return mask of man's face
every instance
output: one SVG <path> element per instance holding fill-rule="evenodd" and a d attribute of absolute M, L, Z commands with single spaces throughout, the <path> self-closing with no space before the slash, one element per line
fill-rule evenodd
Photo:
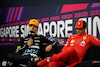
<path fill-rule="evenodd" d="M 77 34 L 80 35 L 84 34 L 85 33 L 85 29 L 76 28 Z"/>
<path fill-rule="evenodd" d="M 29 26 L 29 31 L 33 31 L 35 34 L 36 32 L 38 29 L 39 28 L 35 25 L 31 24 Z"/>

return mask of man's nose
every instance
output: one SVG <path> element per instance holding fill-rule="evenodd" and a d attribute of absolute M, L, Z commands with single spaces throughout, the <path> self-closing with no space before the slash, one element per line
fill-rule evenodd
<path fill-rule="evenodd" d="M 33 29 L 34 29 L 34 26 L 30 27 Z"/>

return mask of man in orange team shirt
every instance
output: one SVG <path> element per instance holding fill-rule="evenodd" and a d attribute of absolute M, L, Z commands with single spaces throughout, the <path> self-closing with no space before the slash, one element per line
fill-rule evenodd
<path fill-rule="evenodd" d="M 62 66 L 73 67 L 77 64 L 81 63 L 83 58 L 84 58 L 84 56 L 86 53 L 88 49 L 91 45 L 92 44 L 97 45 L 95 46 L 100 46 L 100 42 L 99 39 L 98 39 L 92 35 L 90 35 L 86 33 L 85 32 L 86 26 L 86 22 L 82 20 L 78 20 L 75 27 L 77 32 L 77 34 L 71 35 L 68 39 L 66 43 L 61 52 L 57 54 L 53 54 L 53 56 L 52 57 L 48 57 L 45 59 L 37 63 L 38 66 L 41 67 L 61 67 Z"/>

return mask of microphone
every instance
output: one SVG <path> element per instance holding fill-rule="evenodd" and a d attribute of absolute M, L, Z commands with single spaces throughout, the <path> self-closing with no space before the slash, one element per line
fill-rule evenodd
<path fill-rule="evenodd" d="M 33 35 L 34 35 L 34 32 L 32 31 L 29 32 Z"/>
<path fill-rule="evenodd" d="M 32 31 L 30 31 L 29 34 L 31 37 L 30 38 L 32 39 L 34 35 L 34 32 Z"/>

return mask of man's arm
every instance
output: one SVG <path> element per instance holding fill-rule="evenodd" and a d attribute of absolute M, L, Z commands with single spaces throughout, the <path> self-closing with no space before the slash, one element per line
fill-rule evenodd
<path fill-rule="evenodd" d="M 62 49 L 63 52 L 67 47 L 71 46 L 70 45 L 71 35 L 67 40 L 67 41 L 63 48 Z"/>
<path fill-rule="evenodd" d="M 96 46 L 100 46 L 100 42 L 99 39 L 92 35 L 90 35 L 90 39 L 92 44 Z"/>
<path fill-rule="evenodd" d="M 41 35 L 41 36 L 43 43 L 45 43 L 49 44 L 45 49 L 46 52 L 50 52 L 52 49 L 52 45 L 53 47 L 56 43 L 56 41 L 51 40 L 53 39 L 48 39 L 48 38 Z"/>
<path fill-rule="evenodd" d="M 19 50 L 20 48 L 21 50 L 21 46 L 22 47 L 24 43 L 24 39 L 22 38 L 20 38 L 20 40 L 18 44 L 17 43 L 17 48 L 15 52 L 17 54 Z"/>

